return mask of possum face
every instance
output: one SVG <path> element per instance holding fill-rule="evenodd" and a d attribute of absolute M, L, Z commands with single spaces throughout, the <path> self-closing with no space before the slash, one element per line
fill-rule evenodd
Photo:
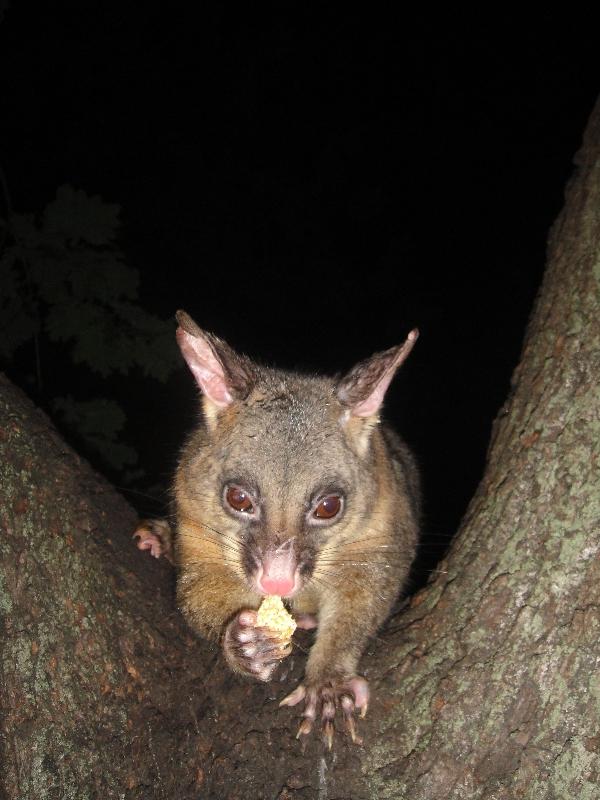
<path fill-rule="evenodd" d="M 379 490 L 370 445 L 371 435 L 387 385 L 417 339 L 414 331 L 403 346 L 386 351 L 360 363 L 342 380 L 310 377 L 263 368 L 234 352 L 226 343 L 200 330 L 186 314 L 179 312 L 177 338 L 184 356 L 203 393 L 205 429 L 197 462 L 186 465 L 189 493 L 195 496 L 202 517 L 210 517 L 222 540 L 223 556 L 253 592 L 292 597 L 310 581 L 321 553 L 333 547 L 342 548 L 345 540 L 359 533 Z"/>
<path fill-rule="evenodd" d="M 221 521 L 238 544 L 240 564 L 247 584 L 260 594 L 294 595 L 311 579 L 320 551 L 358 528 L 371 503 L 375 490 L 369 453 L 359 454 L 343 420 L 344 409 L 335 396 L 333 381 L 260 370 L 257 384 L 248 397 L 215 425 L 211 440 L 215 449 L 213 489 L 224 516 Z"/>

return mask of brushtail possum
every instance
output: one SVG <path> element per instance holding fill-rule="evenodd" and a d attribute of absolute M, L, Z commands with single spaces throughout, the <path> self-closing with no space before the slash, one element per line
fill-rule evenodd
<path fill-rule="evenodd" d="M 303 683 L 282 701 L 282 705 L 304 704 L 299 734 L 307 734 L 316 724 L 330 747 L 336 710 L 340 710 L 347 731 L 356 740 L 354 715 L 367 713 L 368 682 L 357 674 L 358 662 L 368 639 L 384 621 L 405 582 L 416 549 L 419 513 L 419 480 L 413 457 L 401 439 L 379 419 L 385 390 L 417 340 L 418 330 L 411 331 L 405 343 L 358 363 L 347 375 L 336 378 L 308 376 L 261 366 L 239 354 L 219 338 L 200 329 L 184 311 L 178 311 L 177 342 L 202 393 L 203 419 L 183 447 L 174 485 L 177 525 L 174 548 L 178 604 L 191 627 L 204 636 L 220 639 L 225 659 L 234 672 L 267 682 L 288 650 L 267 629 L 256 626 L 256 612 L 264 596 L 277 595 L 284 598 L 301 628 L 317 627 L 316 639 L 309 655 Z M 168 524 L 157 522 L 137 528 L 138 547 L 171 557 Z"/>

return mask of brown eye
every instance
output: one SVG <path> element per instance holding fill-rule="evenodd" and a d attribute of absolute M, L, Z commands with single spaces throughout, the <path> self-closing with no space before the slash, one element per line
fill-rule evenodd
<path fill-rule="evenodd" d="M 313 516 L 322 519 L 331 519 L 339 514 L 342 504 L 341 497 L 337 495 L 331 495 L 322 499 L 317 506 L 313 513 Z"/>
<path fill-rule="evenodd" d="M 234 510 L 250 514 L 254 513 L 254 506 L 247 492 L 238 487 L 231 486 L 227 488 L 225 496 L 227 502 Z"/>

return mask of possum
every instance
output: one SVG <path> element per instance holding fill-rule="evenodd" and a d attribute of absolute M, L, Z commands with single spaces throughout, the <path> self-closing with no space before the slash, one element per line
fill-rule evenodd
<path fill-rule="evenodd" d="M 280 705 L 303 705 L 299 737 L 317 728 L 331 748 L 336 712 L 353 740 L 358 741 L 355 718 L 366 714 L 369 698 L 367 680 L 358 674 L 358 663 L 367 642 L 385 620 L 405 583 L 416 551 L 419 522 L 419 477 L 413 456 L 401 438 L 379 418 L 384 395 L 398 367 L 404 362 L 417 340 L 418 330 L 412 330 L 403 344 L 371 356 L 340 377 L 310 376 L 263 366 L 238 353 L 218 337 L 201 329 L 186 312 L 178 311 L 177 342 L 202 394 L 202 419 L 184 444 L 174 480 L 176 534 L 171 548 L 169 525 L 161 521 L 140 523 L 135 533 L 139 547 L 174 560 L 177 570 L 177 598 L 180 609 L 193 630 L 220 642 L 225 660 L 233 672 L 261 681 L 269 681 L 280 662 L 291 650 L 268 628 L 257 624 L 257 610 L 265 596 L 283 597 L 300 628 L 317 628 L 302 683 Z"/>

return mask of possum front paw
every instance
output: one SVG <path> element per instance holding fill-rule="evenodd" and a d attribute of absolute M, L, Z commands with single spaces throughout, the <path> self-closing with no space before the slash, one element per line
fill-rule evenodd
<path fill-rule="evenodd" d="M 348 678 L 333 678 L 311 683 L 302 684 L 280 702 L 280 706 L 293 706 L 304 700 L 303 720 L 298 731 L 296 738 L 310 733 L 316 721 L 319 726 L 324 743 L 331 749 L 334 735 L 334 721 L 337 709 L 341 708 L 345 729 L 354 743 L 362 744 L 362 740 L 357 734 L 354 713 L 359 712 L 361 719 L 366 715 L 369 697 L 368 682 L 363 678 L 355 675 Z"/>
<path fill-rule="evenodd" d="M 133 534 L 132 537 L 138 539 L 137 544 L 138 549 L 143 550 L 150 550 L 151 555 L 156 558 L 165 557 L 169 562 L 174 563 L 174 558 L 171 527 L 166 520 L 158 519 L 145 519 L 139 521 Z"/>
<path fill-rule="evenodd" d="M 250 610 L 243 610 L 237 614 L 227 627 L 223 639 L 223 650 L 225 658 L 232 670 L 265 682 L 269 681 L 275 669 L 281 660 L 290 654 L 293 645 L 288 641 L 282 643 L 281 639 L 266 628 L 256 626 L 257 612 Z"/>

